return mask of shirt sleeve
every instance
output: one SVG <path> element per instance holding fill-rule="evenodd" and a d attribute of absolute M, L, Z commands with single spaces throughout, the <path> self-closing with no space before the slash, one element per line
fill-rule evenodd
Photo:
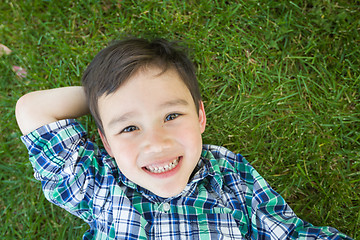
<path fill-rule="evenodd" d="M 101 158 L 101 154 L 96 145 L 86 139 L 86 133 L 82 126 L 75 120 L 68 119 L 52 123 L 42 127 L 22 137 L 21 139 L 28 149 L 29 154 L 29 158 L 34 170 L 34 176 L 37 180 L 41 181 L 44 194 L 49 201 L 65 209 L 89 223 L 93 220 L 93 212 L 96 207 L 101 209 L 101 206 L 94 206 L 94 196 L 104 200 L 106 197 L 106 189 L 100 189 L 99 186 L 106 185 L 106 172 Z M 101 205 L 100 201 L 96 201 L 96 203 Z"/>
<path fill-rule="evenodd" d="M 248 201 L 251 202 L 251 213 L 252 237 L 255 239 L 333 239 L 352 239 L 336 229 L 331 227 L 316 227 L 309 223 L 297 217 L 291 208 L 279 194 L 271 188 L 269 184 L 265 180 L 241 155 L 237 155 L 238 160 L 237 162 L 243 163 L 239 170 L 249 188 L 251 193 L 247 196 L 252 198 Z"/>

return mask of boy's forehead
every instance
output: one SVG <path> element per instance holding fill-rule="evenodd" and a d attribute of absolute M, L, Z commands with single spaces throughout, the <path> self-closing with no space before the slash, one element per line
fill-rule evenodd
<path fill-rule="evenodd" d="M 190 92 L 190 90 L 181 75 L 175 67 L 170 65 L 166 67 L 164 66 L 160 66 L 153 64 L 148 64 L 138 68 L 124 81 L 120 84 L 116 90 L 110 93 L 106 93 L 102 95 L 99 99 L 106 96 L 111 95 L 121 89 L 124 91 L 131 90 L 125 87 L 135 80 L 141 80 L 146 81 L 154 78 L 163 76 L 165 74 L 169 74 L 173 77 L 168 79 L 170 80 L 169 81 L 175 77 L 182 82 L 188 91 Z M 161 92 L 158 93 L 161 94 Z"/>
<path fill-rule="evenodd" d="M 144 108 L 151 109 L 155 111 L 176 106 L 191 107 L 198 113 L 198 105 L 197 105 L 190 89 L 180 75 L 174 66 L 165 70 L 156 66 L 147 66 L 149 67 L 139 69 L 116 89 L 116 90 L 109 94 L 105 94 L 98 98 L 98 105 L 99 117 L 104 127 L 107 127 L 111 121 L 110 116 L 115 115 L 115 119 L 129 119 L 131 114 L 133 119 L 135 114 L 136 113 L 144 112 Z"/>
<path fill-rule="evenodd" d="M 138 101 L 142 100 L 146 102 L 148 98 L 147 97 L 148 95 L 154 97 L 159 97 L 167 95 L 172 91 L 175 95 L 180 94 L 191 96 L 191 92 L 181 77 L 176 68 L 172 67 L 167 69 L 163 69 L 157 66 L 150 65 L 146 67 L 140 68 L 125 81 L 114 91 L 108 94 L 104 94 L 98 98 L 98 106 L 102 105 L 101 102 L 105 102 L 113 97 L 113 96 L 118 95 L 129 96 L 129 100 L 134 98 L 132 96 L 138 96 Z M 172 99 L 168 101 L 164 101 L 160 106 L 164 107 L 172 105 L 184 105 L 189 104 L 188 102 L 178 98 L 179 99 Z M 126 98 L 123 98 L 124 102 L 128 102 Z"/>
<path fill-rule="evenodd" d="M 131 78 L 114 92 L 106 96 L 100 97 L 98 101 L 99 113 L 103 124 L 106 129 L 110 129 L 117 124 L 136 119 L 143 119 L 144 116 L 154 116 L 159 113 L 176 109 L 179 110 L 192 109 L 196 112 L 196 108 L 191 94 L 186 85 L 180 78 L 179 74 L 172 69 L 168 69 L 165 73 L 160 69 L 155 69 L 153 68 L 140 71 Z"/>

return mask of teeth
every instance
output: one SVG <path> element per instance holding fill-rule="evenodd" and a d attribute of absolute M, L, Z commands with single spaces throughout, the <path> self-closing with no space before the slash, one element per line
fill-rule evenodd
<path fill-rule="evenodd" d="M 178 165 L 179 161 L 179 158 L 176 159 L 170 163 L 164 166 L 156 167 L 151 167 L 153 166 L 146 167 L 146 169 L 153 173 L 161 173 L 172 170 L 174 168 Z"/>

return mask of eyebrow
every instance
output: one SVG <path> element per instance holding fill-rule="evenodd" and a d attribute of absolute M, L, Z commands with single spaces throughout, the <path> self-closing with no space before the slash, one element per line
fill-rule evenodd
<path fill-rule="evenodd" d="M 117 123 L 125 122 L 126 121 L 136 115 L 136 113 L 132 111 L 130 112 L 128 112 L 120 116 L 116 117 L 115 117 L 110 121 L 108 125 L 110 128 Z"/>
<path fill-rule="evenodd" d="M 127 120 L 132 118 L 137 115 L 135 111 L 131 111 L 117 117 L 115 117 L 109 122 L 108 126 L 111 127 L 115 124 L 127 121 Z M 163 103 L 158 107 L 163 108 L 164 108 L 176 106 L 188 106 L 189 104 L 186 100 L 182 99 L 179 98 L 179 99 L 170 100 Z"/>
<path fill-rule="evenodd" d="M 161 104 L 160 106 L 161 108 L 166 107 L 170 107 L 179 105 L 186 106 L 190 104 L 185 100 L 183 99 L 175 99 L 173 100 L 167 101 Z"/>

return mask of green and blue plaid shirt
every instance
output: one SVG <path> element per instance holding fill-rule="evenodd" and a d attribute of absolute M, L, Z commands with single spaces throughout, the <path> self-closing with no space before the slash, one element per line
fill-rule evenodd
<path fill-rule="evenodd" d="M 108 154 L 86 138 L 86 133 L 81 125 L 75 120 L 62 120 L 42 127 L 23 137 L 22 140 L 28 148 L 31 162 L 35 171 L 35 178 L 41 181 L 44 193 L 48 200 L 84 220 L 90 225 L 90 229 L 84 234 L 83 239 L 289 239 L 313 239 L 317 238 L 332 239 L 351 239 L 330 227 L 316 227 L 298 218 L 280 195 L 274 191 L 258 173 L 241 155 L 237 155 L 222 147 L 210 145 L 204 145 L 201 157 L 192 177 L 184 190 L 178 195 L 167 199 L 161 198 L 133 183 L 120 172 L 115 161 Z"/>

